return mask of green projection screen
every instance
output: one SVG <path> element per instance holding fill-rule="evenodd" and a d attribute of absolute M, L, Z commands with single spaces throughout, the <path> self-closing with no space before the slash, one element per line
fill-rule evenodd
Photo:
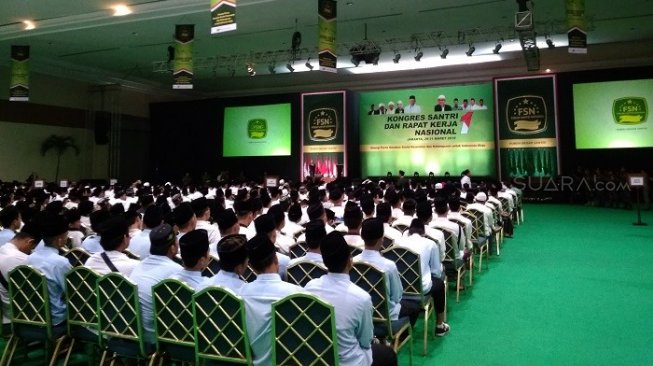
<path fill-rule="evenodd" d="M 573 84 L 573 93 L 576 149 L 638 148 L 647 147 L 653 147 L 653 129 L 651 125 L 650 104 L 653 100 L 653 79 L 639 80 L 606 82 Z"/>
<path fill-rule="evenodd" d="M 291 106 L 288 102 L 283 104 L 275 104 L 254 106 L 226 107 L 224 111 L 223 129 L 223 157 L 270 156 L 287 156 L 291 154 Z"/>
<path fill-rule="evenodd" d="M 385 176 L 387 172 L 397 173 L 400 169 L 411 175 L 416 172 L 423 176 L 431 172 L 438 176 L 448 172 L 457 177 L 463 170 L 470 169 L 475 176 L 495 176 L 495 141 L 492 87 L 490 83 L 470 85 L 368 92 L 360 94 L 360 130 L 361 168 L 363 176 Z M 415 96 L 415 102 L 412 107 L 409 102 L 409 96 Z M 403 113 L 399 113 L 400 101 L 403 106 Z M 391 101 L 394 109 L 388 108 Z M 441 95 L 444 101 L 439 101 Z"/>

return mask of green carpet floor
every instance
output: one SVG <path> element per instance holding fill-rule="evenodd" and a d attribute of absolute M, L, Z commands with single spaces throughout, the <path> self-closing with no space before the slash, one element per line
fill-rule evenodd
<path fill-rule="evenodd" d="M 460 303 L 449 300 L 449 322 L 452 329 L 445 338 L 430 339 L 430 350 L 426 357 L 421 356 L 421 340 L 415 340 L 413 365 L 653 365 L 653 212 L 643 212 L 643 220 L 650 226 L 636 227 L 631 224 L 637 218 L 633 211 L 591 207 L 559 205 L 526 205 L 525 210 L 525 223 L 516 227 L 514 239 L 506 239 L 500 257 L 490 257 L 490 269 L 475 276 L 474 287 L 462 296 Z M 400 352 L 400 365 L 408 365 L 408 350 Z M 422 330 L 420 321 L 414 335 L 419 335 Z M 450 300 L 456 292 L 449 291 Z"/>
<path fill-rule="evenodd" d="M 474 286 L 462 293 L 460 303 L 455 303 L 455 292 L 449 291 L 449 322 L 453 330 L 444 338 L 430 338 L 428 355 L 421 356 L 423 323 L 418 321 L 415 332 L 413 365 L 417 366 L 518 365 L 653 365 L 653 212 L 643 212 L 643 220 L 651 225 L 644 227 L 631 226 L 636 217 L 633 211 L 591 207 L 559 205 L 527 205 L 525 209 L 525 223 L 517 227 L 515 238 L 505 240 L 501 254 L 490 259 L 490 268 L 474 275 Z M 408 365 L 408 352 L 406 348 L 400 354 L 400 366 Z M 42 365 L 41 361 L 21 362 L 21 366 Z"/>

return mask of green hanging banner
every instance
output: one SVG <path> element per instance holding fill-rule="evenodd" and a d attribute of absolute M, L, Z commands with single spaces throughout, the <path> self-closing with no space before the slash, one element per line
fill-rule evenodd
<path fill-rule="evenodd" d="M 29 60 L 30 46 L 11 46 L 11 66 L 10 89 L 9 101 L 29 101 Z"/>
<path fill-rule="evenodd" d="M 190 24 L 184 25 L 176 25 L 175 36 L 175 49 L 173 73 L 174 82 L 173 85 L 173 89 L 193 89 L 192 79 L 193 77 L 193 61 L 192 57 L 194 34 L 194 25 Z"/>
<path fill-rule="evenodd" d="M 556 80 L 554 75 L 507 78 L 495 79 L 496 116 L 500 171 L 501 179 L 509 179 L 519 177 L 553 177 L 559 175 L 557 130 L 557 111 L 555 91 Z"/>
<path fill-rule="evenodd" d="M 237 0 L 211 0 L 211 34 L 216 34 L 224 32 L 236 30 L 237 29 L 236 16 L 236 4 Z"/>
<path fill-rule="evenodd" d="M 569 44 L 568 49 L 569 53 L 587 54 L 587 39 L 585 15 L 585 11 L 584 0 L 566 0 L 565 4 L 566 6 L 566 15 L 568 31 L 568 40 Z"/>
<path fill-rule="evenodd" d="M 337 2 L 333 0 L 319 0 L 318 5 L 318 11 L 319 15 L 318 19 L 319 37 L 318 45 L 319 53 L 319 67 L 321 71 L 337 73 L 337 48 L 336 44 L 337 24 Z"/>

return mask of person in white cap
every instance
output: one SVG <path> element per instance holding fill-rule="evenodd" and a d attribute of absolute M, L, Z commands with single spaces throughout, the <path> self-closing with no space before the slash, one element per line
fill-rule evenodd
<path fill-rule="evenodd" d="M 487 200 L 487 195 L 483 192 L 478 192 L 475 197 L 473 203 L 467 205 L 467 210 L 472 209 L 477 210 L 483 213 L 484 218 L 483 223 L 484 230 L 484 234 L 487 238 L 492 236 L 492 228 L 494 225 L 494 220 L 492 210 L 488 207 L 485 204 Z"/>
<path fill-rule="evenodd" d="M 437 104 L 435 105 L 434 110 L 435 112 L 450 111 L 453 109 L 450 105 L 446 104 L 446 97 L 443 95 L 439 95 L 437 100 Z"/>
<path fill-rule="evenodd" d="M 389 114 L 394 114 L 395 112 L 395 103 L 392 101 L 391 100 L 388 104 L 388 107 L 386 113 Z"/>
<path fill-rule="evenodd" d="M 403 103 L 400 99 L 397 103 L 397 108 L 395 110 L 395 114 L 403 114 L 405 112 Z"/>

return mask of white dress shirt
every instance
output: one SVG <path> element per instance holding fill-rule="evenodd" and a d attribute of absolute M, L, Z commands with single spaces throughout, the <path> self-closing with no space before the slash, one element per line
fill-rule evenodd
<path fill-rule="evenodd" d="M 403 289 L 398 270 L 395 263 L 383 257 L 379 251 L 374 250 L 364 249 L 362 253 L 354 257 L 354 262 L 365 262 L 375 266 L 383 272 L 386 279 L 387 289 L 387 299 L 389 306 L 391 320 L 397 320 L 400 312 L 401 306 L 400 302 L 403 294 Z"/>
<path fill-rule="evenodd" d="M 420 259 L 422 283 L 422 289 L 424 295 L 432 289 L 432 280 L 431 276 L 442 278 L 442 272 L 443 268 L 441 259 L 439 255 L 439 251 L 436 247 L 436 245 L 432 240 L 417 234 L 413 234 L 407 237 L 402 237 L 395 242 L 394 246 L 410 249 L 418 254 Z"/>
<path fill-rule="evenodd" d="M 106 251 L 108 257 L 113 264 L 120 273 L 127 277 L 130 276 L 134 268 L 141 261 L 127 257 L 124 253 L 116 251 Z M 112 272 L 103 259 L 100 252 L 91 255 L 84 265 L 89 268 L 94 270 L 102 275 Z"/>
<path fill-rule="evenodd" d="M 237 273 L 220 270 L 217 274 L 212 277 L 205 278 L 202 282 L 197 288 L 197 292 L 207 287 L 214 286 L 221 286 L 227 288 L 231 290 L 236 294 L 240 294 L 243 287 L 247 282 L 243 281 Z"/>
<path fill-rule="evenodd" d="M 152 230 L 149 228 L 145 228 L 137 235 L 130 239 L 128 250 L 132 253 L 139 256 L 142 261 L 150 255 L 150 248 L 151 244 L 149 236 Z"/>
<path fill-rule="evenodd" d="M 22 252 L 11 242 L 8 242 L 0 247 L 0 271 L 6 282 L 8 282 L 9 272 L 18 266 L 26 264 L 26 262 L 28 255 Z M 8 289 L 0 284 L 0 297 L 2 304 L 3 323 L 10 323 L 10 307 Z"/>

